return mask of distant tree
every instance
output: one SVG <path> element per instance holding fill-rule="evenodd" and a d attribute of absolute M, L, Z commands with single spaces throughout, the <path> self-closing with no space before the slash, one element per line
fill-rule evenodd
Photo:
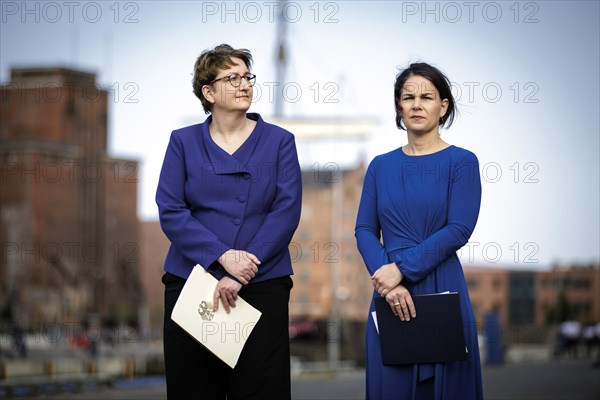
<path fill-rule="evenodd" d="M 14 318 L 14 304 L 17 302 L 15 290 L 8 290 L 4 284 L 0 296 L 0 320 L 7 322 L 12 323 Z"/>
<path fill-rule="evenodd" d="M 565 291 L 561 288 L 557 296 L 556 302 L 552 308 L 548 312 L 546 319 L 548 324 L 557 323 L 567 320 L 571 314 L 571 307 L 568 302 Z"/>

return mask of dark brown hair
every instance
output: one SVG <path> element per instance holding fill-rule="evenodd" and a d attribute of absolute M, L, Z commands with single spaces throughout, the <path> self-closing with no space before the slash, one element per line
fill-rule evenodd
<path fill-rule="evenodd" d="M 426 63 L 412 63 L 409 67 L 405 69 L 398 74 L 394 87 L 394 99 L 396 114 L 396 124 L 399 129 L 406 130 L 402 123 L 400 100 L 402 88 L 410 76 L 420 76 L 430 81 L 439 92 L 441 100 L 448 99 L 448 107 L 444 116 L 440 118 L 439 126 L 448 127 L 452 125 L 455 115 L 458 111 L 456 107 L 454 98 L 451 91 L 450 82 L 446 76 L 438 69 Z"/>
<path fill-rule="evenodd" d="M 202 87 L 216 78 L 220 70 L 233 66 L 232 58 L 240 58 L 250 70 L 252 61 L 252 56 L 249 50 L 245 49 L 233 49 L 229 44 L 221 44 L 212 49 L 203 51 L 196 61 L 194 67 L 194 72 L 192 81 L 194 94 L 199 98 L 206 114 L 209 114 L 212 110 L 212 104 L 204 96 L 202 92 Z"/>

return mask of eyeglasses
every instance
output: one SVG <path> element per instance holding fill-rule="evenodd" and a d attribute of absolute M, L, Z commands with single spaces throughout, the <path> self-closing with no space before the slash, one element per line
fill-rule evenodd
<path fill-rule="evenodd" d="M 256 75 L 252 74 L 247 74 L 243 76 L 236 73 L 233 73 L 229 75 L 221 78 L 215 79 L 208 83 L 208 86 L 218 81 L 223 80 L 230 83 L 234 87 L 238 87 L 242 84 L 242 79 L 245 79 L 250 87 L 254 86 L 256 78 Z"/>

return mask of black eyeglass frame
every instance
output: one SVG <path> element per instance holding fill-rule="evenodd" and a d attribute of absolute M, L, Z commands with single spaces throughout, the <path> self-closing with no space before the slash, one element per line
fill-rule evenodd
<path fill-rule="evenodd" d="M 240 75 L 236 73 L 231 74 L 221 78 L 215 79 L 209 82 L 207 85 L 211 85 L 216 82 L 227 79 L 226 80 L 226 82 L 229 82 L 232 86 L 236 88 L 241 86 L 242 83 L 242 79 L 246 79 L 247 82 L 250 87 L 254 87 L 256 79 L 256 75 L 254 74 L 249 73 L 245 75 Z M 239 76 L 239 82 L 237 85 L 233 83 L 232 79 L 238 80 L 234 78 Z"/>

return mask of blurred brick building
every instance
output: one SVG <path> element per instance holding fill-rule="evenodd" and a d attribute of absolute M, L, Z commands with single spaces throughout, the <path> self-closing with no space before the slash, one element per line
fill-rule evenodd
<path fill-rule="evenodd" d="M 97 85 L 95 74 L 66 68 L 23 68 L 11 70 L 11 81 L 0 86 L 0 135 L 1 179 L 0 208 L 2 255 L 0 262 L 0 284 L 2 288 L 2 316 L 4 320 L 17 321 L 33 330 L 45 323 L 77 323 L 102 319 L 125 322 L 137 319 L 138 306 L 143 303 L 143 293 L 138 274 L 139 253 L 137 215 L 137 187 L 138 165 L 136 161 L 110 157 L 107 153 L 107 121 L 108 93 Z"/>
<path fill-rule="evenodd" d="M 547 327 L 558 323 L 569 316 L 583 324 L 600 322 L 600 265 L 594 265 L 581 265 L 555 266 L 549 270 L 521 270 L 479 267 L 464 267 L 470 297 L 478 323 L 483 324 L 485 313 L 494 309 L 498 311 L 504 334 L 505 341 L 542 341 L 552 339 L 548 336 Z M 564 296 L 565 305 L 560 305 L 560 299 Z"/>
<path fill-rule="evenodd" d="M 162 327 L 164 311 L 164 287 L 161 280 L 163 274 L 164 262 L 170 245 L 169 241 L 162 231 L 159 221 L 140 221 L 139 226 L 140 248 L 140 274 L 142 283 L 146 297 L 153 335 L 159 337 L 162 333 Z"/>
<path fill-rule="evenodd" d="M 365 319 L 370 300 L 372 288 L 371 281 L 357 249 L 354 234 L 354 228 L 365 168 L 361 166 L 355 169 L 336 171 L 321 170 L 303 172 L 303 204 L 301 220 L 290 246 L 290 250 L 294 266 L 294 289 L 291 294 L 290 313 L 292 319 L 326 320 L 331 313 L 334 301 L 340 317 L 347 320 L 361 321 Z"/>

